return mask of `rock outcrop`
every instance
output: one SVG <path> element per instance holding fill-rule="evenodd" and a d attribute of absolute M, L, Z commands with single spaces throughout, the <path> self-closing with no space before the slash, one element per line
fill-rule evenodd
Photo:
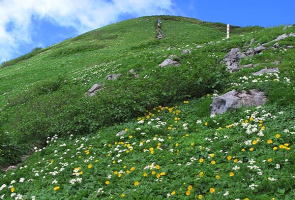
<path fill-rule="evenodd" d="M 238 71 L 239 69 L 239 63 L 242 58 L 246 57 L 247 56 L 243 53 L 241 51 L 239 48 L 234 48 L 225 56 L 224 61 L 227 67 L 230 72 Z"/>
<path fill-rule="evenodd" d="M 263 105 L 266 101 L 266 97 L 264 93 L 260 91 L 256 90 L 244 91 L 239 92 L 235 90 L 234 90 L 220 96 L 215 97 L 211 105 L 211 116 L 215 116 L 216 114 L 220 114 L 224 113 L 229 110 L 240 108 L 244 106 L 259 106 Z"/>
<path fill-rule="evenodd" d="M 103 88 L 103 86 L 102 85 L 97 83 L 98 84 L 94 84 L 87 92 L 86 95 L 89 96 L 94 96 L 97 92 L 102 90 Z"/>

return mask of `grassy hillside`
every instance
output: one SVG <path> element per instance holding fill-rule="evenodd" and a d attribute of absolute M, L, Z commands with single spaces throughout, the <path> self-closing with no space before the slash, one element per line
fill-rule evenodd
<path fill-rule="evenodd" d="M 35 145 L 35 151 L 18 169 L 9 171 L 0 176 L 0 199 L 16 199 L 17 195 L 25 199 L 76 199 L 161 199 L 165 198 L 184 199 L 294 199 L 295 174 L 294 161 L 295 104 L 294 69 L 295 58 L 294 49 L 295 37 L 289 37 L 278 42 L 279 48 L 270 48 L 257 55 L 242 60 L 241 64 L 258 64 L 254 67 L 245 69 L 230 74 L 222 62 L 225 55 L 233 48 L 239 48 L 244 51 L 248 49 L 273 40 L 283 33 L 295 33 L 295 27 L 279 27 L 264 29 L 257 27 L 234 27 L 231 39 L 225 40 L 225 24 L 209 23 L 182 17 L 161 16 L 166 37 L 162 40 L 155 40 L 154 24 L 157 17 L 146 17 L 125 21 L 98 29 L 42 50 L 38 49 L 28 56 L 4 64 L 0 71 L 1 82 L 0 147 L 0 166 L 21 161 L 21 156 L 30 153 Z M 234 89 L 239 90 L 258 89 L 265 92 L 268 98 L 266 105 L 260 108 L 242 108 L 210 119 L 210 106 L 213 97 Z M 273 61 L 279 61 L 280 74 L 250 75 L 266 67 L 274 67 Z M 176 55 L 181 66 L 161 68 L 157 66 L 170 55 Z M 95 83 L 101 83 L 105 88 L 93 97 L 86 97 L 85 92 Z M 114 81 L 107 81 L 105 76 L 121 72 L 121 77 Z M 127 71 L 133 68 L 140 78 L 135 78 Z M 123 137 L 115 136 L 121 130 L 127 132 Z M 181 54 L 184 49 L 190 49 L 192 54 Z"/>

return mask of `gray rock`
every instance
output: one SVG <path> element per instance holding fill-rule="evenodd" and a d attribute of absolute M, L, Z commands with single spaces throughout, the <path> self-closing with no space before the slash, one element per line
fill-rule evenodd
<path fill-rule="evenodd" d="M 175 55 L 170 55 L 169 57 L 160 64 L 159 65 L 160 67 L 175 66 L 180 66 L 180 64 L 178 60 L 178 57 Z"/>
<path fill-rule="evenodd" d="M 224 113 L 229 110 L 236 109 L 246 106 L 259 106 L 263 105 L 266 101 L 266 98 L 264 93 L 256 90 L 244 91 L 239 92 L 235 90 L 234 90 L 220 96 L 214 98 L 212 103 L 211 106 L 211 115 L 212 117 L 216 115 L 216 114 L 220 114 Z"/>
<path fill-rule="evenodd" d="M 123 74 L 111 74 L 107 76 L 106 79 L 107 80 L 116 80 Z"/>
<path fill-rule="evenodd" d="M 225 56 L 224 61 L 227 67 L 230 72 L 238 71 L 239 69 L 239 65 L 240 59 L 244 58 L 246 56 L 245 54 L 241 52 L 239 48 L 234 48 Z"/>
<path fill-rule="evenodd" d="M 184 49 L 186 50 L 182 50 L 182 53 L 183 55 L 190 54 L 192 53 L 190 49 Z"/>
<path fill-rule="evenodd" d="M 125 135 L 127 132 L 123 130 L 119 132 L 115 135 L 119 137 Z"/>
<path fill-rule="evenodd" d="M 284 33 L 286 34 L 283 34 L 279 36 L 274 40 L 272 40 L 276 42 L 284 39 L 286 39 L 288 36 L 288 34 Z"/>
<path fill-rule="evenodd" d="M 270 69 L 264 68 L 266 69 L 263 69 L 257 72 L 251 74 L 255 75 L 253 76 L 257 76 L 267 73 L 278 73 L 279 71 L 279 69 L 277 68 L 268 68 Z"/>
<path fill-rule="evenodd" d="M 263 50 L 267 50 L 265 49 L 267 48 L 262 45 L 259 46 L 255 48 L 254 49 L 255 54 L 257 54 L 263 51 Z"/>
<path fill-rule="evenodd" d="M 86 95 L 89 96 L 93 96 L 99 91 L 103 89 L 103 86 L 100 84 L 95 84 L 87 91 Z"/>
<path fill-rule="evenodd" d="M 135 78 L 139 78 L 139 75 L 134 71 L 136 70 L 132 69 L 127 72 L 130 74 Z"/>
<path fill-rule="evenodd" d="M 267 48 L 262 45 L 259 46 L 255 48 L 251 48 L 247 50 L 245 54 L 247 55 L 245 56 L 253 56 L 257 54 L 262 52 L 262 51 L 266 49 Z"/>

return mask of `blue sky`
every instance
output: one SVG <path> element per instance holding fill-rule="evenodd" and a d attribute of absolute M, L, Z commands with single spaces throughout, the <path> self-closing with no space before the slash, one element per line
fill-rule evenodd
<path fill-rule="evenodd" d="M 228 23 L 241 26 L 258 25 L 266 27 L 284 24 L 295 24 L 295 1 L 293 0 L 222 0 L 82 0 L 0 0 L 0 62 L 14 58 L 24 54 L 36 47 L 46 47 L 88 31 L 108 24 L 135 17 L 150 15 L 165 14 L 186 16 L 212 22 L 219 22 Z"/>

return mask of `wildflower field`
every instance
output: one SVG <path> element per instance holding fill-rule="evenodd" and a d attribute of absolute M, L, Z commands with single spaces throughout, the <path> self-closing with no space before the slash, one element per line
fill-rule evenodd
<path fill-rule="evenodd" d="M 273 40 L 284 33 L 295 33 L 295 27 L 277 27 L 264 29 L 257 27 L 235 28 L 230 40 L 224 40 L 224 24 L 207 23 L 187 18 L 162 16 L 166 38 L 160 41 L 154 39 L 153 24 L 156 17 L 147 17 L 130 20 L 108 26 L 65 41 L 43 50 L 32 57 L 24 60 L 19 59 L 6 64 L 0 68 L 1 85 L 0 110 L 0 165 L 3 169 L 0 173 L 0 199 L 29 200 L 68 199 L 72 200 L 93 199 L 141 199 L 146 200 L 171 199 L 238 200 L 295 200 L 295 83 L 295 47 L 295 37 L 290 37 L 278 42 L 279 48 L 270 48 L 257 55 L 241 60 L 242 64 L 254 64 L 254 68 L 246 68 L 234 73 L 229 73 L 221 60 L 233 48 L 247 49 Z M 230 111 L 210 118 L 210 106 L 212 99 L 233 89 L 238 90 L 258 89 L 266 93 L 267 101 L 265 105 L 258 107 L 246 107 Z M 161 68 L 158 65 L 171 54 L 178 56 L 181 66 Z M 93 84 L 98 82 L 104 84 L 104 89 L 93 97 L 85 97 L 85 93 Z M 274 61 L 279 72 L 254 76 L 253 73 L 265 68 L 274 67 Z M 121 73 L 122 77 L 114 81 L 105 81 L 105 76 L 113 73 Z M 127 72 L 133 68 L 138 74 L 138 78 L 131 77 Z M 17 164 L 15 169 L 5 170 L 8 166 Z M 186 49 L 190 50 L 192 54 L 181 54 Z M 21 162 L 23 155 L 29 156 Z"/>

